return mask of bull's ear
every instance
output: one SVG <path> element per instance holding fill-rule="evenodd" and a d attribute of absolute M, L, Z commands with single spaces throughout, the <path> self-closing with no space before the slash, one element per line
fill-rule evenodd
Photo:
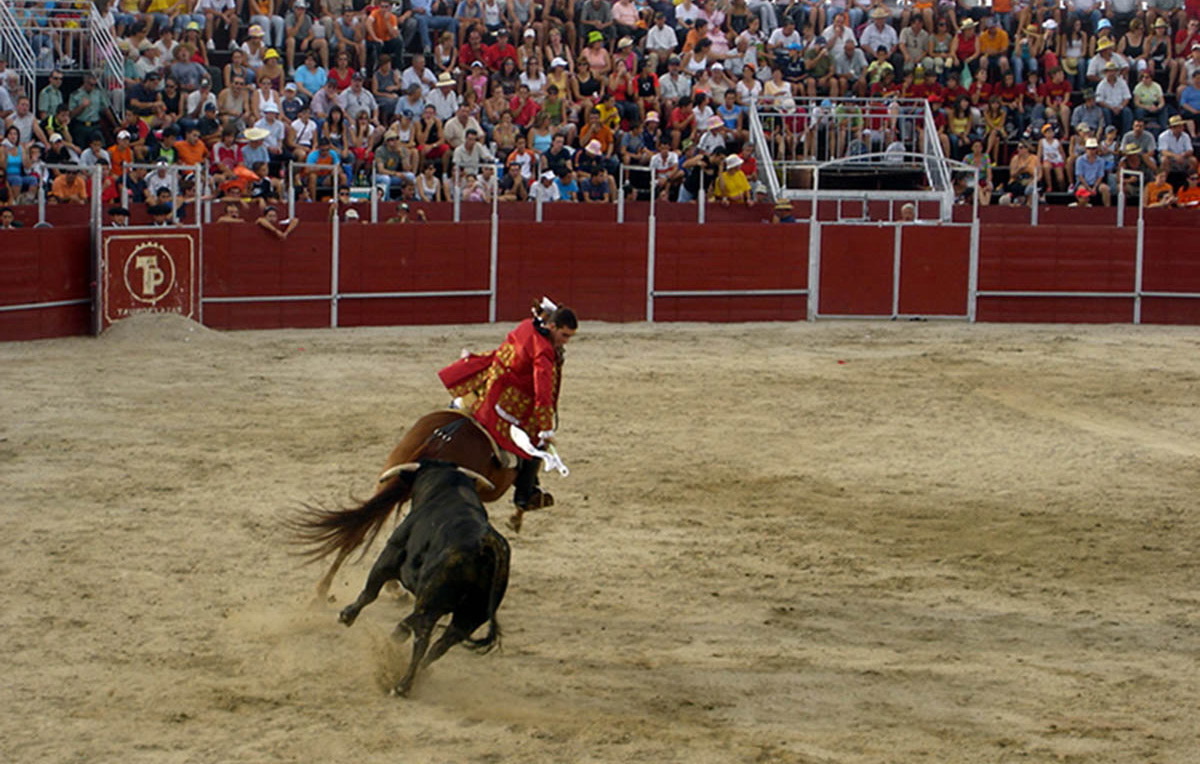
<path fill-rule="evenodd" d="M 455 467 L 458 471 L 484 485 L 489 490 L 494 490 L 495 486 L 490 480 L 479 473 L 464 467 L 459 466 Z"/>
<path fill-rule="evenodd" d="M 421 464 L 414 462 L 410 462 L 393 466 L 385 471 L 379 476 L 378 481 L 380 483 L 386 482 L 400 473 L 411 472 L 416 472 L 421 468 Z"/>

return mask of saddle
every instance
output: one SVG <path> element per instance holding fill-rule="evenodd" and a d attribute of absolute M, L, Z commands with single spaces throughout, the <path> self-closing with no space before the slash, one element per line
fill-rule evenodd
<path fill-rule="evenodd" d="M 465 423 L 469 423 L 485 436 L 491 448 L 494 460 L 504 469 L 514 469 L 518 466 L 519 460 L 515 455 L 499 446 L 492 435 L 481 424 L 468 414 L 456 409 L 447 409 L 459 417 L 456 421 L 436 429 L 431 435 L 431 439 L 436 438 L 449 441 L 452 434 Z"/>

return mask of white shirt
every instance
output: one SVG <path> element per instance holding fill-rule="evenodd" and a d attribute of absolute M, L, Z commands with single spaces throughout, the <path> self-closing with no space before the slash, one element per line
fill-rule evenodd
<path fill-rule="evenodd" d="M 1106 77 L 1096 87 L 1096 102 L 1104 106 L 1113 107 L 1119 107 L 1126 101 L 1131 100 L 1131 94 L 1125 78 L 1118 76 L 1114 82 L 1110 83 Z"/>
<path fill-rule="evenodd" d="M 316 142 L 318 127 L 316 122 L 310 118 L 307 122 L 298 118 L 292 122 L 291 126 L 296 137 L 296 142 L 301 145 L 308 146 L 313 146 Z"/>
<path fill-rule="evenodd" d="M 798 30 L 794 30 L 791 35 L 784 34 L 782 26 L 775 29 L 771 34 L 768 40 L 768 46 L 774 46 L 778 45 L 785 48 L 792 43 L 803 44 L 803 40 Z"/>
<path fill-rule="evenodd" d="M 357 119 L 357 114 L 365 112 L 372 115 L 376 110 L 377 104 L 373 94 L 364 88 L 355 93 L 353 85 L 342 92 L 338 97 L 338 101 L 345 113 L 347 119 L 352 120 Z"/>
<path fill-rule="evenodd" d="M 1177 138 L 1169 128 L 1160 134 L 1158 140 L 1158 147 L 1159 151 L 1167 151 L 1177 154 L 1187 154 L 1193 151 L 1193 145 L 1185 128 Z"/>
<path fill-rule="evenodd" d="M 649 167 L 656 172 L 661 173 L 665 171 L 671 171 L 678 168 L 679 161 L 677 152 L 669 151 L 665 160 L 660 152 L 656 153 L 650 158 Z"/>
<path fill-rule="evenodd" d="M 534 201 L 540 200 L 544 203 L 557 201 L 561 200 L 561 195 L 557 183 L 551 182 L 548 186 L 539 181 L 530 187 L 528 194 L 530 199 Z"/>
<path fill-rule="evenodd" d="M 658 51 L 673 52 L 678 45 L 678 41 L 677 36 L 673 28 L 664 24 L 661 28 L 656 25 L 651 27 L 646 36 L 646 49 L 649 51 Z"/>
<path fill-rule="evenodd" d="M 862 30 L 859 40 L 860 46 L 870 53 L 873 57 L 878 47 L 882 46 L 890 50 L 898 44 L 898 35 L 895 29 L 886 23 L 881 31 L 875 24 L 871 23 Z"/>
<path fill-rule="evenodd" d="M 187 95 L 185 105 L 185 112 L 189 115 L 202 116 L 205 104 L 210 103 L 217 105 L 217 100 L 215 94 L 210 90 L 206 98 L 202 96 L 202 91 L 196 90 Z"/>
<path fill-rule="evenodd" d="M 284 122 L 280 119 L 276 119 L 271 123 L 263 116 L 254 126 L 269 131 L 269 136 L 264 139 L 264 144 L 269 151 L 278 151 L 282 149 L 283 144 L 286 133 L 286 127 Z"/>
<path fill-rule="evenodd" d="M 406 93 L 412 84 L 420 84 L 422 91 L 422 95 L 428 94 L 431 89 L 436 86 L 437 78 L 428 67 L 424 68 L 419 75 L 412 66 L 408 66 L 403 72 L 401 76 L 401 92 Z"/>
<path fill-rule="evenodd" d="M 426 104 L 434 106 L 438 118 L 445 121 L 454 116 L 459 106 L 458 94 L 449 88 L 439 87 L 431 90 L 426 97 Z"/>

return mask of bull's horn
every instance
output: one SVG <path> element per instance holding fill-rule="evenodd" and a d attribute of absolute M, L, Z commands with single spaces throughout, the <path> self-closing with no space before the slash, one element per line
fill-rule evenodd
<path fill-rule="evenodd" d="M 485 485 L 490 490 L 494 490 L 495 486 L 490 480 L 479 473 L 464 467 L 459 466 L 455 468 L 462 473 Z"/>
<path fill-rule="evenodd" d="M 403 472 L 414 472 L 420 469 L 421 465 L 415 461 L 408 463 L 403 463 L 392 467 L 383 472 L 378 478 L 378 482 L 382 483 Z"/>

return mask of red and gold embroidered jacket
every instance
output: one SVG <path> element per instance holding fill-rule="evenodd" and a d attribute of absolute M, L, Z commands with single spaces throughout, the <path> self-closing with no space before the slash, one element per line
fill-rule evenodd
<path fill-rule="evenodd" d="M 498 349 L 489 354 L 471 354 L 442 369 L 438 375 L 451 394 L 458 397 L 475 395 L 476 399 L 469 410 L 477 421 L 484 425 L 502 447 L 522 457 L 527 456 L 511 441 L 508 428 L 514 424 L 526 432 L 536 444 L 541 438 L 553 435 L 561 378 L 561 360 L 549 337 L 539 332 L 532 319 L 527 319 L 512 330 Z"/>

